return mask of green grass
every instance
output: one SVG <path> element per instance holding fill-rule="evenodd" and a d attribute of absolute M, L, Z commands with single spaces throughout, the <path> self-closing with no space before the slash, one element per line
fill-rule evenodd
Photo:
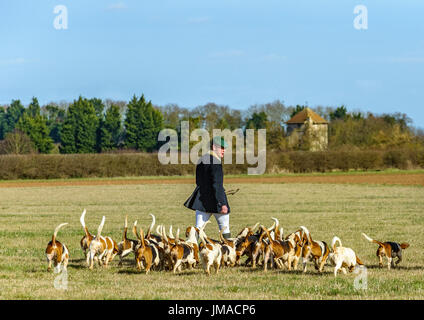
<path fill-rule="evenodd" d="M 218 275 L 206 276 L 201 268 L 175 275 L 168 272 L 152 272 L 148 275 L 136 272 L 133 262 L 133 256 L 128 257 L 124 267 L 117 267 L 118 259 L 114 260 L 110 268 L 90 271 L 86 268 L 79 242 L 83 234 L 79 219 L 82 209 L 87 208 L 86 222 L 92 233 L 96 230 L 102 215 L 107 216 L 103 234 L 111 236 L 120 242 L 124 217 L 128 214 L 130 223 L 137 219 L 142 227 L 146 228 L 151 222 L 149 213 L 155 213 L 158 224 L 173 225 L 174 230 L 194 224 L 194 214 L 182 205 L 193 189 L 193 185 L 177 184 L 45 187 L 21 188 L 0 189 L 0 299 L 424 299 L 424 235 L 422 231 L 424 227 L 424 196 L 422 188 L 403 186 L 313 184 L 248 184 L 226 185 L 228 189 L 240 187 L 241 191 L 230 198 L 232 235 L 236 234 L 242 227 L 259 222 L 268 226 L 272 224 L 271 217 L 277 217 L 284 228 L 284 234 L 294 231 L 301 225 L 307 226 L 313 237 L 330 243 L 334 235 L 339 236 L 345 246 L 351 247 L 368 266 L 368 290 L 356 291 L 353 285 L 356 274 L 340 275 L 335 279 L 330 266 L 325 266 L 325 273 L 319 276 L 310 265 L 307 273 L 272 270 L 265 273 L 261 268 L 254 270 L 244 267 L 222 269 Z M 46 271 L 47 266 L 44 251 L 55 227 L 62 222 L 70 223 L 59 232 L 58 238 L 66 244 L 70 251 L 68 290 L 62 291 L 54 288 L 54 280 L 57 275 Z M 404 259 L 399 268 L 391 271 L 378 268 L 375 253 L 378 246 L 365 241 L 361 235 L 361 231 L 378 240 L 408 242 L 412 245 L 404 253 Z M 213 218 L 212 224 L 205 231 L 212 237 L 218 237 L 217 225 Z"/>
<path fill-rule="evenodd" d="M 361 170 L 337 171 L 321 173 L 317 172 L 311 173 L 295 173 L 263 174 L 259 176 L 259 177 L 291 177 L 314 176 L 327 176 L 350 175 L 364 175 L 395 174 L 424 174 L 424 169 L 407 170 L 393 169 L 388 169 L 384 170 L 371 170 L 365 171 Z M 125 180 L 152 180 L 150 179 L 159 180 L 174 180 L 192 178 L 194 179 L 194 175 L 180 175 L 176 176 L 137 176 L 115 177 L 99 177 L 81 178 L 59 179 L 33 179 L 23 180 L 25 179 L 17 180 L 0 180 L 0 183 L 23 182 L 51 182 L 74 181 L 92 181 Z M 242 174 L 234 175 L 229 174 L 224 176 L 227 178 L 234 178 L 257 179 L 257 175 Z"/>

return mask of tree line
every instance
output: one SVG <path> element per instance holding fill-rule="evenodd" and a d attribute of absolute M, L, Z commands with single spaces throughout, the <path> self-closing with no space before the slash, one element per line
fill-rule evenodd
<path fill-rule="evenodd" d="M 288 145 L 284 122 L 307 106 L 301 105 L 287 106 L 280 100 L 265 104 L 252 105 L 246 110 L 233 109 L 228 106 L 209 103 L 191 109 L 172 104 L 161 106 L 155 105 L 142 95 L 138 98 L 135 94 L 129 102 L 80 97 L 71 103 L 51 103 L 41 106 L 35 96 L 28 106 L 24 107 L 20 100 L 13 100 L 10 105 L 0 106 L 0 154 L 51 153 L 73 154 L 78 153 L 99 153 L 134 150 L 144 152 L 155 152 L 160 146 L 156 138 L 162 129 L 169 128 L 180 132 L 180 121 L 189 121 L 190 129 L 203 128 L 211 132 L 215 129 L 267 129 L 267 146 L 268 150 L 286 151 L 293 150 L 293 146 Z M 391 148 L 424 147 L 424 133 L 412 127 L 412 120 L 405 114 L 400 113 L 376 115 L 369 112 L 365 113 L 357 111 L 348 112 L 345 106 L 335 107 L 318 106 L 312 109 L 329 122 L 329 150 L 335 150 L 355 148 L 359 150 L 366 149 L 382 150 Z"/>

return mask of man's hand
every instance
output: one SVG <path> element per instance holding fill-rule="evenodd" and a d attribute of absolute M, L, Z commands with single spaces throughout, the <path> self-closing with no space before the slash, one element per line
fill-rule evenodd
<path fill-rule="evenodd" d="M 225 205 L 224 204 L 221 208 L 221 213 L 223 214 L 227 214 L 228 212 L 228 207 Z"/>

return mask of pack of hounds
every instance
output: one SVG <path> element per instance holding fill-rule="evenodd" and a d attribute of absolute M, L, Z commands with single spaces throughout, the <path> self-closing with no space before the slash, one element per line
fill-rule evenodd
<path fill-rule="evenodd" d="M 175 273 L 182 271 L 182 267 L 192 269 L 201 263 L 207 275 L 211 275 L 211 267 L 218 273 L 220 267 L 234 267 L 240 265 L 242 256 L 248 256 L 244 264 L 253 268 L 261 265 L 266 272 L 268 268 L 285 268 L 289 270 L 297 270 L 298 264 L 302 257 L 303 272 L 306 272 L 308 262 L 313 262 L 315 269 L 321 273 L 327 263 L 334 266 L 334 277 L 340 271 L 346 274 L 353 271 L 356 266 L 364 264 L 351 248 L 342 246 L 341 240 L 336 236 L 332 239 L 331 247 L 323 241 L 313 239 L 308 229 L 302 226 L 296 231 L 284 237 L 278 219 L 272 218 L 274 222 L 272 226 L 268 228 L 258 223 L 251 227 L 244 227 L 235 238 L 225 239 L 222 235 L 225 230 L 221 230 L 219 240 L 212 239 L 206 235 L 205 228 L 210 221 L 206 222 L 200 229 L 189 225 L 185 231 L 186 240 L 181 238 L 179 228 L 174 237 L 171 225 L 167 235 L 164 225 L 157 225 L 156 233 L 152 233 L 156 222 L 155 216 L 151 214 L 152 222 L 145 235 L 142 228 L 137 229 L 137 221 L 133 223 L 132 232 L 137 239 L 131 239 L 127 237 L 128 226 L 127 215 L 125 219 L 122 242 L 116 243 L 111 237 L 102 235 L 102 231 L 105 221 L 103 217 L 95 235 L 90 233 L 85 223 L 86 209 L 79 218 L 85 234 L 79 242 L 86 258 L 87 267 L 93 270 L 95 260 L 100 266 L 107 267 L 117 254 L 120 260 L 118 265 L 122 266 L 124 258 L 130 254 L 134 254 L 137 271 L 145 270 L 146 274 L 153 270 L 169 270 Z M 46 251 L 49 271 L 53 263 L 58 272 L 62 269 L 66 270 L 69 259 L 69 251 L 65 245 L 56 239 L 59 229 L 68 224 L 64 223 L 56 227 L 52 239 L 48 244 Z M 377 255 L 380 267 L 383 267 L 383 257 L 386 257 L 388 269 L 395 266 L 394 258 L 397 258 L 396 265 L 402 261 L 402 250 L 409 247 L 409 243 L 383 242 L 372 239 L 362 232 L 365 239 L 373 243 L 378 244 Z"/>

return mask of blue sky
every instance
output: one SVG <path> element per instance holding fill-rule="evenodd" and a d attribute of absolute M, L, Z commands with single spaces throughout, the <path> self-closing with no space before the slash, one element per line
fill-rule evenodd
<path fill-rule="evenodd" d="M 254 104 L 271 102 L 278 99 L 289 105 L 307 103 L 310 107 L 346 105 L 349 111 L 358 110 L 380 113 L 403 112 L 413 119 L 413 125 L 424 128 L 424 0 L 374 0 L 370 1 L 332 0 L 255 0 L 166 0 L 150 1 L 130 0 L 114 1 L 58 0 L 54 1 L 6 0 L 0 2 L 0 104 L 10 103 L 12 99 L 20 99 L 26 105 L 34 95 L 42 103 L 64 100 L 71 101 L 79 96 L 119 99 L 128 101 L 134 94 L 143 94 L 155 104 L 162 105 L 173 103 L 190 108 L 209 102 L 228 105 L 233 108 L 245 109 Z M 364 4 L 368 9 L 368 30 L 358 30 L 353 27 L 354 6 Z M 53 11 L 56 5 L 65 5 L 68 10 L 68 30 L 57 30 L 52 26 L 56 16 Z"/>

